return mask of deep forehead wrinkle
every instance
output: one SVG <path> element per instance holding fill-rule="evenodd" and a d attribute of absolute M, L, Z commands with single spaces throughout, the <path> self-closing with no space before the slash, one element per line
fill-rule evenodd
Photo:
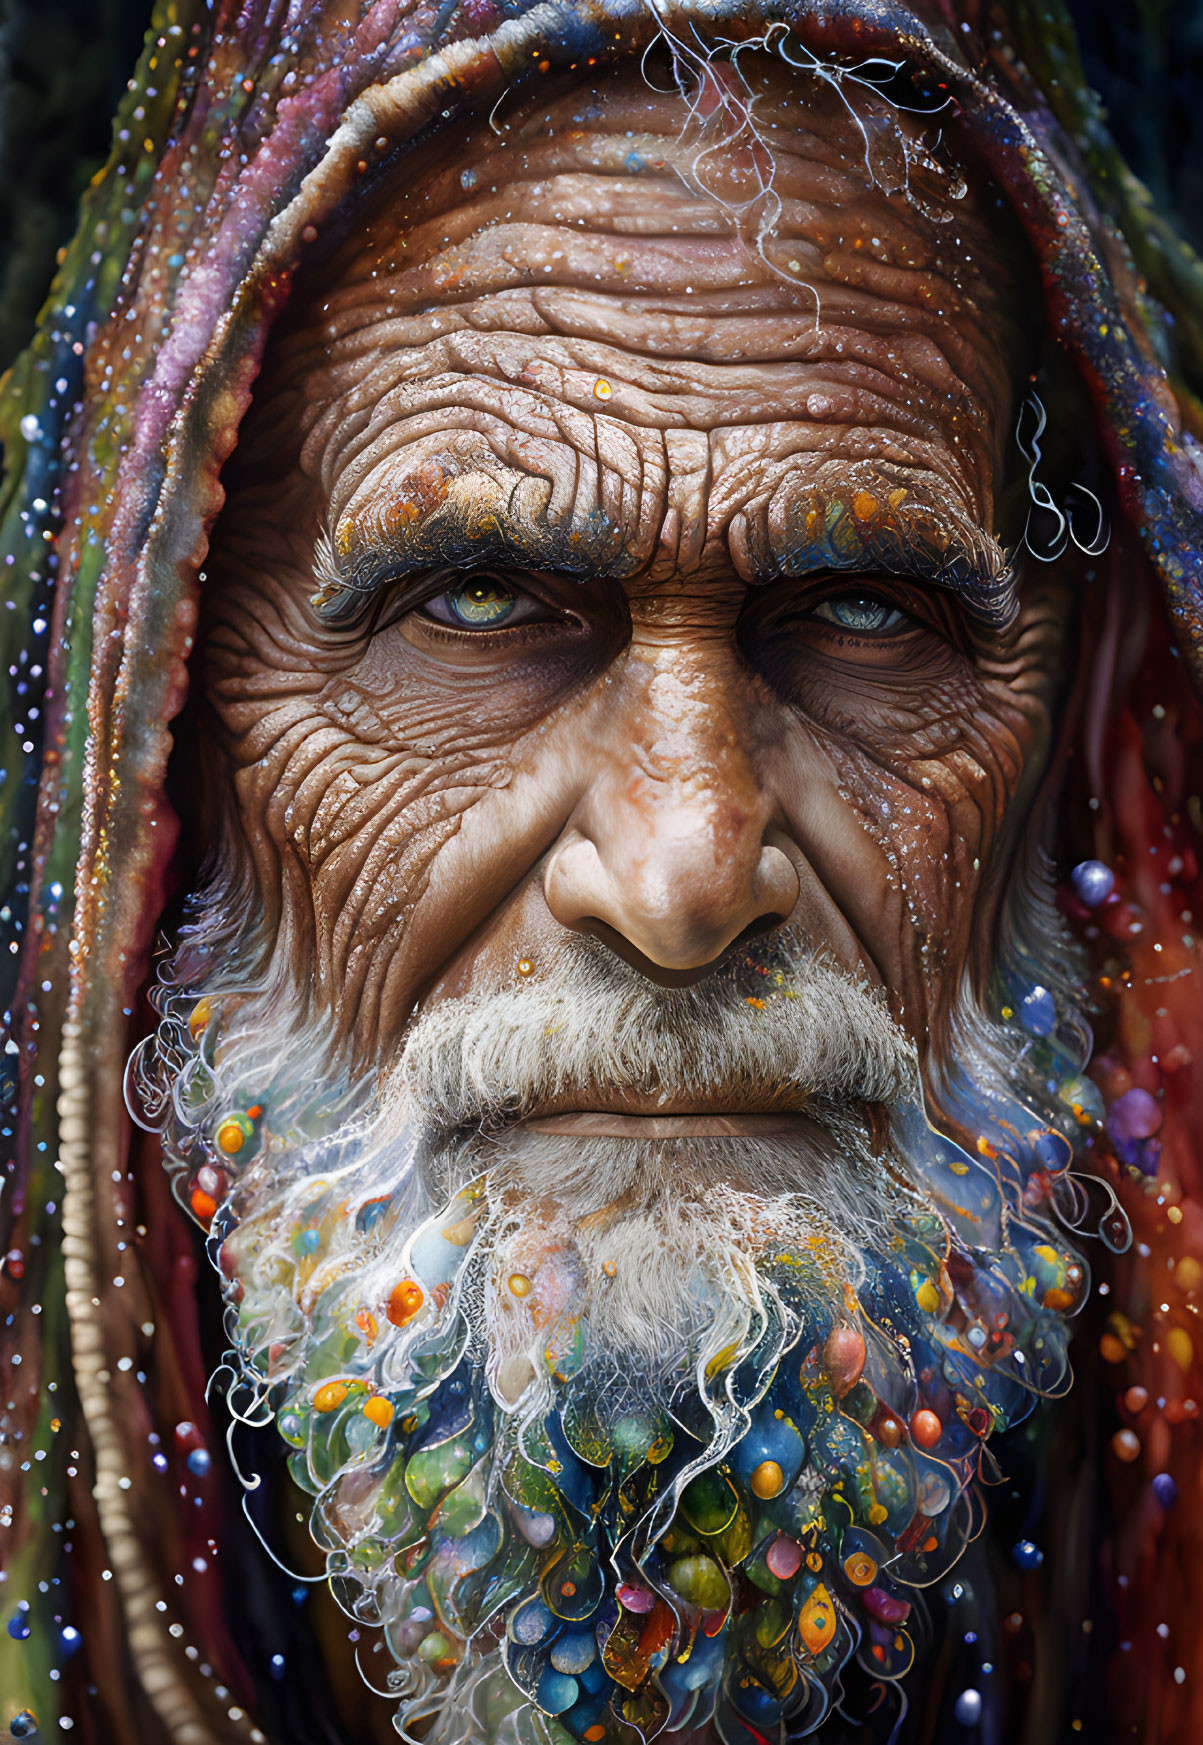
<path fill-rule="evenodd" d="M 469 142 L 415 167 L 388 206 L 354 239 L 274 348 L 258 399 L 260 442 L 302 441 L 302 466 L 328 497 L 315 564 L 327 603 L 427 569 L 493 564 L 635 578 L 671 544 L 686 568 L 723 543 L 749 586 L 783 575 L 884 568 L 955 587 L 992 616 L 1010 581 L 1009 564 L 992 531 L 995 483 L 1009 426 L 1015 367 L 1014 280 L 987 201 L 926 190 L 923 201 L 867 183 L 861 135 L 832 94 L 812 85 L 775 94 L 781 204 L 768 242 L 734 208 L 695 186 L 673 157 L 684 150 L 680 102 L 615 85 L 563 97 L 519 143 Z"/>

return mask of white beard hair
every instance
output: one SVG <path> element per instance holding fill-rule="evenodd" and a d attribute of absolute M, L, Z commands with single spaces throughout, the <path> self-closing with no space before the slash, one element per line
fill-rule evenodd
<path fill-rule="evenodd" d="M 792 1246 L 806 1255 L 805 1288 L 835 1312 L 893 1225 L 931 1204 L 898 1150 L 873 1139 L 865 1104 L 922 1105 L 915 1049 L 890 1016 L 884 996 L 788 941 L 767 944 L 762 961 L 775 971 L 750 999 L 742 967 L 722 972 L 695 989 L 653 988 L 594 942 L 574 940 L 529 983 L 446 1002 L 420 1017 L 382 1083 L 322 1080 L 323 1037 L 312 1029 L 302 1048 L 280 1002 L 233 1001 L 207 1107 L 189 1106 L 194 1131 L 243 1101 L 265 1104 L 271 1135 L 231 1195 L 245 1275 L 270 1307 L 245 1336 L 247 1359 L 283 1334 L 290 1353 L 271 1375 L 297 1389 L 323 1378 L 317 1325 L 349 1324 L 359 1305 L 385 1302 L 418 1229 L 470 1180 L 485 1180 L 475 1284 L 457 1302 L 469 1325 L 470 1349 L 502 1414 L 533 1424 L 556 1392 L 538 1346 L 507 1300 L 503 1283 L 537 1251 L 560 1244 L 585 1283 L 575 1300 L 596 1360 L 591 1385 L 661 1406 L 722 1344 L 754 1323 L 763 1288 L 757 1260 Z M 541 1104 L 580 1094 L 586 1108 L 615 1093 L 720 1108 L 797 1109 L 803 1089 L 806 1113 L 791 1132 L 729 1137 L 618 1138 L 536 1132 L 513 1125 Z M 474 1722 L 472 1695 L 498 1660 L 482 1637 L 448 1688 L 436 1689 L 414 1663 L 429 1740 L 447 1744 L 523 1737 L 517 1711 L 497 1725 Z M 1000 1095 L 1024 1077 L 1013 1034 L 979 1010 L 966 991 L 955 1027 L 971 1058 L 986 1057 Z M 288 1242 L 319 1190 L 343 1204 L 319 1270 L 302 1293 L 289 1280 Z M 376 1495 L 368 1471 L 349 1467 L 328 1493 L 341 1534 L 370 1532 Z M 180 994 L 174 1034 L 161 1025 L 155 1096 L 165 1105 L 192 994 Z M 390 1214 L 369 1236 L 356 1230 L 356 1211 L 391 1194 Z M 380 1387 L 402 1377 L 404 1338 L 376 1364 Z M 396 1603 L 385 1572 L 372 1581 L 383 1616 Z"/>
<path fill-rule="evenodd" d="M 573 938 L 555 960 L 551 977 L 442 1003 L 423 1014 L 409 1035 L 390 1082 L 390 1094 L 403 1096 L 443 1133 L 513 1118 L 544 1102 L 593 1090 L 709 1101 L 721 1096 L 767 1108 L 798 1105 L 799 1093 L 845 1101 L 890 1102 L 914 1092 L 918 1082 L 914 1046 L 890 1016 L 885 996 L 795 942 L 776 941 L 765 949 L 766 962 L 780 968 L 782 983 L 757 984 L 738 967 L 718 972 L 701 985 L 678 989 L 656 988 L 594 940 Z M 733 982 L 764 996 L 756 1007 L 745 994 L 731 998 Z"/>
<path fill-rule="evenodd" d="M 439 1200 L 465 1181 L 487 1174 L 491 1199 L 501 1208 L 512 1208 L 521 1244 L 529 1244 L 532 1220 L 546 1242 L 572 1246 L 583 1272 L 582 1310 L 593 1344 L 616 1364 L 634 1363 L 649 1377 L 666 1377 L 704 1337 L 719 1295 L 738 1289 L 768 1248 L 792 1248 L 813 1256 L 812 1280 L 832 1302 L 860 1281 L 864 1250 L 884 1241 L 892 1218 L 916 1201 L 916 1192 L 890 1155 L 874 1156 L 865 1123 L 831 1109 L 828 1128 L 809 1121 L 793 1134 L 634 1138 L 560 1135 L 525 1131 L 478 1138 L 426 1168 L 439 1182 Z M 489 1339 L 504 1369 L 498 1404 L 513 1405 L 513 1388 L 524 1366 L 503 1315 L 490 1320 Z M 499 1244 L 498 1273 L 523 1270 L 517 1247 L 508 1263 L 504 1238 Z"/>

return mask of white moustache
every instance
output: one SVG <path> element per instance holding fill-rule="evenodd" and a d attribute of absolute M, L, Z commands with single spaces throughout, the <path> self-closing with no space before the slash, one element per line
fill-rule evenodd
<path fill-rule="evenodd" d="M 587 940 L 573 943 L 550 968 L 520 985 L 446 1001 L 423 1014 L 411 1032 L 389 1084 L 389 1099 L 396 1095 L 446 1135 L 467 1128 L 495 1128 L 555 1107 L 613 1106 L 625 1097 L 655 1102 L 668 1092 L 678 1105 L 718 1109 L 801 1109 L 811 1098 L 840 1103 L 895 1103 L 915 1093 L 919 1077 L 913 1044 L 889 1014 L 884 995 L 803 947 L 773 951 L 768 976 L 737 966 L 693 987 L 666 989 L 655 986 L 600 945 Z"/>

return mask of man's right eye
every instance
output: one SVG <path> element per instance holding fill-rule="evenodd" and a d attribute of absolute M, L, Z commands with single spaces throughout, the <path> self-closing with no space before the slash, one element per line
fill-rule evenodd
<path fill-rule="evenodd" d="M 500 577 L 490 574 L 464 577 L 453 587 L 425 602 L 420 609 L 421 614 L 440 624 L 466 631 L 486 631 L 548 618 L 551 614 L 540 602 L 510 585 Z"/>

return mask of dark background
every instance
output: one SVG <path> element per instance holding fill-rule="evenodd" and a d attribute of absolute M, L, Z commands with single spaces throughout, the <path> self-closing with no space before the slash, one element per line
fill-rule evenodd
<path fill-rule="evenodd" d="M 54 268 L 54 255 L 72 233 L 79 195 L 107 155 L 112 116 L 137 58 L 150 15 L 150 0 L 0 0 L 0 370 L 27 341 Z M 1069 0 L 1089 80 L 1103 97 L 1118 145 L 1129 163 L 1194 247 L 1203 253 L 1203 0 Z"/>

